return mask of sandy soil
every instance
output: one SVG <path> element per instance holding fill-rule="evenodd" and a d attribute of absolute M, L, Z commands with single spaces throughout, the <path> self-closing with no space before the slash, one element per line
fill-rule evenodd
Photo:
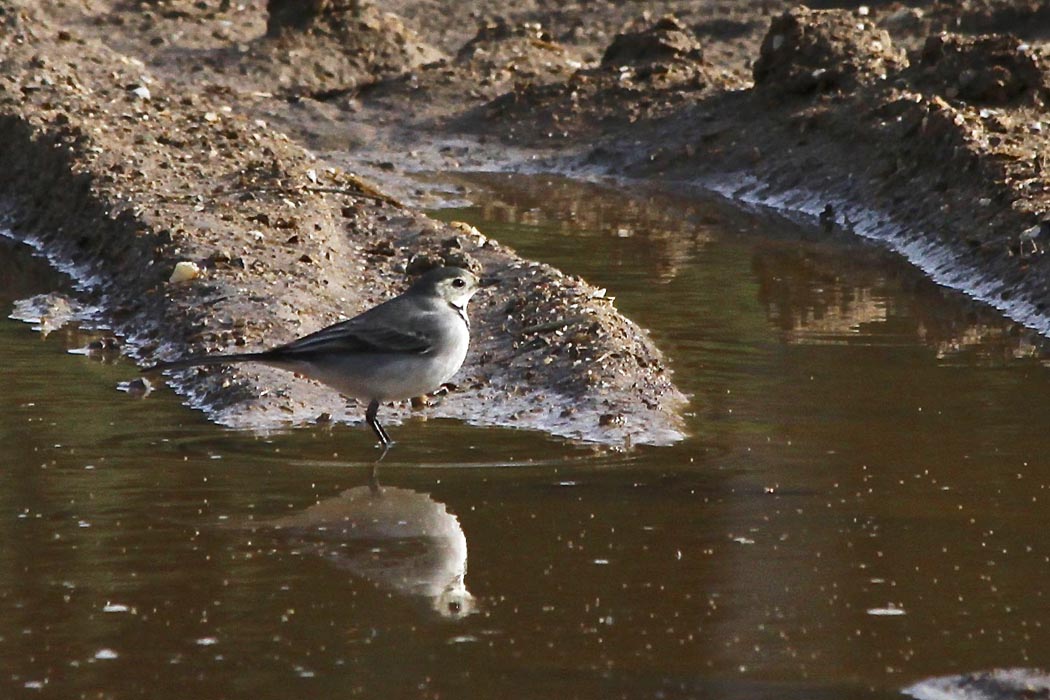
<path fill-rule="evenodd" d="M 509 15 L 504 3 L 366 2 L 319 0 L 308 2 L 204 0 L 15 0 L 0 14 L 0 139 L 7 164 L 0 185 L 18 213 L 13 227 L 81 276 L 132 354 L 144 363 L 191 352 L 282 341 L 350 315 L 402 288 L 406 275 L 442 262 L 469 266 L 498 281 L 475 305 L 475 346 L 456 391 L 430 412 L 491 424 L 537 428 L 611 444 L 674 441 L 685 404 L 657 347 L 586 282 L 522 259 L 480 232 L 436 223 L 414 209 L 429 196 L 405 172 L 493 167 L 551 167 L 692 182 L 740 183 L 733 195 L 824 215 L 820 221 L 921 250 L 960 286 L 981 285 L 978 294 L 1038 328 L 1046 308 L 1046 133 L 1048 12 L 1040 3 L 974 0 L 810 10 L 774 2 L 523 2 Z M 355 420 L 330 393 L 271 372 L 240 369 L 180 378 L 178 389 L 227 424 L 257 425 L 314 420 L 319 413 Z M 185 283 L 167 281 L 177 261 L 196 262 L 203 275 Z"/>

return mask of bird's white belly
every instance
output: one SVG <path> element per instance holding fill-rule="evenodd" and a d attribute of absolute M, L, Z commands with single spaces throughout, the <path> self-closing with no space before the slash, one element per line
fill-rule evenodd
<path fill-rule="evenodd" d="M 465 359 L 469 337 L 464 327 L 462 334 L 457 333 L 450 346 L 445 352 L 432 354 L 364 353 L 336 356 L 317 362 L 280 364 L 276 366 L 299 373 L 328 385 L 345 395 L 364 400 L 394 401 L 420 396 L 434 391 L 454 376 Z"/>

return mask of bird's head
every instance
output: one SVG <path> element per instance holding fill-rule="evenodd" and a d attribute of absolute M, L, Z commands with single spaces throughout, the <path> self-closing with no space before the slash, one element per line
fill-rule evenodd
<path fill-rule="evenodd" d="M 437 297 L 460 309 L 464 309 L 471 298 L 478 290 L 479 284 L 478 278 L 472 272 L 456 267 L 448 266 L 433 269 L 427 272 L 414 282 L 410 290 L 413 293 Z"/>

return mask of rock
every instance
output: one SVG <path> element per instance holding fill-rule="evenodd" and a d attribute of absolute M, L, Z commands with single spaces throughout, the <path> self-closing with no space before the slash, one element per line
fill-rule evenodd
<path fill-rule="evenodd" d="M 119 382 L 117 389 L 137 398 L 144 398 L 152 392 L 153 388 L 152 384 L 147 379 L 139 377 L 125 382 Z"/>
<path fill-rule="evenodd" d="M 180 261 L 175 266 L 169 280 L 170 283 L 179 283 L 195 279 L 200 276 L 200 268 L 196 263 L 188 261 Z"/>

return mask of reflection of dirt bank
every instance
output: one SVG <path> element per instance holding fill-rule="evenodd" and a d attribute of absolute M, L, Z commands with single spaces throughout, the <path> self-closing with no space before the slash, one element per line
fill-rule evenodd
<path fill-rule="evenodd" d="M 825 222 L 887 239 L 946 282 L 969 288 L 1028 323 L 1050 329 L 1045 245 L 1047 132 L 1046 10 L 1040 3 L 985 0 L 813 10 L 751 0 L 723 5 L 670 0 L 646 3 L 444 3 L 355 1 L 97 0 L 15 1 L 0 17 L 0 137 L 9 163 L 0 184 L 21 210 L 20 230 L 45 237 L 49 251 L 98 275 L 117 327 L 136 336 L 143 358 L 287 338 L 358 310 L 399 287 L 404 269 L 439 260 L 482 266 L 502 284 L 477 304 L 478 343 L 456 397 L 438 410 L 481 422 L 541 427 L 614 443 L 626 436 L 661 442 L 674 433 L 681 401 L 653 344 L 583 282 L 525 262 L 480 236 L 429 221 L 353 174 L 366 175 L 402 197 L 423 196 L 399 174 L 417 168 L 448 171 L 491 163 L 581 165 L 645 178 L 724 182 L 727 175 L 749 177 L 736 194 L 818 212 L 830 203 Z M 305 420 L 324 410 L 342 414 L 335 401 L 267 374 L 284 388 L 259 399 L 255 374 L 194 379 L 185 389 L 231 424 L 266 416 Z M 201 264 L 204 278 L 178 287 L 165 281 L 176 260 Z M 972 35 L 989 30 L 1015 32 L 1019 37 Z"/>
<path fill-rule="evenodd" d="M 754 248 L 751 269 L 759 301 L 786 342 L 799 344 L 888 345 L 919 343 L 931 349 L 943 362 L 952 363 L 961 354 L 982 364 L 999 365 L 1024 357 L 1046 362 L 1048 340 L 988 308 L 963 301 L 961 294 L 936 284 L 915 269 L 900 265 L 891 253 L 872 246 L 856 246 L 852 236 L 784 222 L 762 214 L 745 216 L 719 198 L 669 194 L 661 189 L 636 188 L 627 195 L 613 185 L 546 176 L 475 174 L 456 178 L 465 196 L 482 202 L 480 218 L 544 231 L 517 238 L 524 253 L 543 246 L 555 260 L 563 260 L 564 239 L 581 248 L 608 247 L 607 263 L 615 268 L 629 258 L 631 267 L 646 270 L 647 279 L 671 283 L 697 263 L 719 239 L 738 235 L 763 241 Z"/>
<path fill-rule="evenodd" d="M 887 254 L 881 251 L 852 251 L 818 246 L 802 247 L 788 243 L 766 245 L 757 252 L 752 265 L 759 286 L 758 299 L 766 306 L 771 321 L 790 342 L 802 344 L 862 344 L 881 345 L 918 340 L 946 362 L 961 354 L 970 354 L 985 364 L 998 365 L 1020 358 L 1046 358 L 1047 340 L 983 307 L 958 303 L 958 294 L 933 283 L 910 268 L 899 268 L 899 273 L 887 275 L 885 271 L 898 268 L 878 263 Z"/>

